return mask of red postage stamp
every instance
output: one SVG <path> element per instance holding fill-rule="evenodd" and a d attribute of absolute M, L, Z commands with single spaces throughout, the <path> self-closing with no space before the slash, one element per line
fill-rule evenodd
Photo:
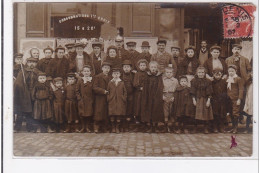
<path fill-rule="evenodd" d="M 253 4 L 247 5 L 243 5 L 241 6 L 233 4 L 227 4 L 222 8 L 223 18 L 223 20 L 224 38 L 235 38 L 248 37 L 252 37 L 253 33 L 254 20 L 254 16 L 253 14 L 256 9 L 256 8 Z"/>

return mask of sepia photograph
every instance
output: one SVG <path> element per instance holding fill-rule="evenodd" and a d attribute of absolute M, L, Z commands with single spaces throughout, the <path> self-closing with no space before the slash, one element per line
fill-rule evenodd
<path fill-rule="evenodd" d="M 123 173 L 142 172 L 177 172 L 181 173 L 192 172 L 228 173 L 257 172 L 259 157 L 259 80 L 258 1 L 250 0 L 234 2 L 160 1 L 105 2 L 91 1 L 16 1 L 5 1 L 2 34 L 2 87 L 2 129 L 2 171 L 10 173 L 83 172 L 119 172 Z"/>
<path fill-rule="evenodd" d="M 252 3 L 210 3 L 136 2 L 13 2 L 13 153 L 13 157 L 165 157 L 251 157 L 253 153 L 253 128 L 256 128 L 253 111 L 253 42 L 254 27 L 256 6 Z"/>

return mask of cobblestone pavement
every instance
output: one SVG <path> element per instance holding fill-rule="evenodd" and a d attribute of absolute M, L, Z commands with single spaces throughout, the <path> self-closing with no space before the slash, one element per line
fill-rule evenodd
<path fill-rule="evenodd" d="M 14 133 L 14 156 L 35 156 L 74 157 L 112 156 L 135 157 L 149 156 L 176 157 L 235 157 L 233 156 L 246 157 L 251 156 L 252 152 L 252 134 L 236 134 L 236 140 L 238 146 L 230 149 L 231 141 L 231 134 L 182 134 L 156 133 L 152 134 L 142 133 L 122 133 L 118 134 L 106 133 L 101 134 L 87 133 L 83 134 L 73 133 Z"/>

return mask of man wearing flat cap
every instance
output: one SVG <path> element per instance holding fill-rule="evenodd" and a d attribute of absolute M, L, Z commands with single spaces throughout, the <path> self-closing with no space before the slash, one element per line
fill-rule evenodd
<path fill-rule="evenodd" d="M 51 60 L 46 70 L 46 73 L 48 77 L 56 78 L 57 77 L 63 77 L 61 78 L 66 79 L 66 76 L 69 71 L 69 62 L 65 55 L 65 48 L 59 45 L 55 50 L 55 58 L 51 59 Z"/>
<path fill-rule="evenodd" d="M 49 65 L 50 62 L 52 58 L 52 55 L 54 51 L 51 47 L 47 46 L 49 47 L 46 47 L 43 51 L 45 55 L 45 57 L 38 62 L 36 68 L 45 73 L 46 73 L 46 70 Z"/>
<path fill-rule="evenodd" d="M 13 76 L 14 80 L 16 79 L 18 74 L 21 69 L 21 68 L 25 68 L 24 64 L 22 64 L 23 60 L 23 55 L 22 53 L 18 53 L 14 55 L 14 61 L 13 72 Z"/>
<path fill-rule="evenodd" d="M 64 46 L 67 48 L 67 55 L 66 53 L 67 58 L 73 57 L 76 56 L 75 45 L 75 43 L 69 43 Z"/>
<path fill-rule="evenodd" d="M 172 46 L 171 49 L 171 53 L 172 51 L 173 58 L 177 65 L 178 67 L 179 62 L 183 60 L 182 56 L 181 58 L 180 55 L 180 47 L 178 46 Z"/>
<path fill-rule="evenodd" d="M 35 132 L 35 128 L 33 127 L 32 110 L 32 100 L 31 95 L 33 88 L 37 82 L 38 80 L 38 74 L 42 71 L 39 71 L 36 67 L 38 60 L 37 58 L 33 58 L 31 57 L 26 59 L 26 67 L 21 69 L 18 74 L 17 78 L 14 83 L 14 109 L 17 114 L 17 118 L 16 123 L 14 129 L 15 131 L 19 131 L 21 128 L 22 124 L 23 116 L 26 117 L 26 127 L 28 132 Z"/>
<path fill-rule="evenodd" d="M 158 68 L 161 73 L 163 73 L 166 67 L 171 66 L 174 70 L 173 75 L 175 78 L 177 71 L 177 64 L 174 60 L 172 56 L 167 52 L 165 50 L 167 42 L 166 40 L 158 40 L 157 43 L 157 49 L 158 49 L 157 53 L 153 54 L 151 58 L 151 61 L 157 61 L 159 65 L 159 67 Z"/>
<path fill-rule="evenodd" d="M 140 58 L 138 59 L 146 59 L 149 64 L 152 55 L 150 54 L 149 49 L 150 51 L 150 46 L 148 41 L 143 41 L 141 47 L 142 53 L 140 54 Z"/>
<path fill-rule="evenodd" d="M 127 57 L 128 53 L 128 52 L 124 47 L 124 38 L 122 36 L 118 35 L 117 35 L 115 39 L 115 46 L 117 47 L 118 51 L 118 56 L 120 59 L 126 57 Z"/>
<path fill-rule="evenodd" d="M 96 74 L 96 75 L 102 72 L 101 65 L 104 61 L 106 57 L 106 55 L 104 51 L 102 51 L 103 45 L 101 42 L 97 41 L 93 42 L 92 45 L 93 50 L 90 54 L 91 60 L 93 64 L 94 68 L 93 69 L 94 74 Z"/>
<path fill-rule="evenodd" d="M 132 70 L 135 74 L 137 72 L 138 66 L 137 68 L 137 63 L 140 57 L 140 53 L 136 51 L 136 42 L 132 41 L 130 41 L 126 43 L 128 51 L 128 53 L 127 57 L 123 57 L 123 60 L 130 60 L 132 63 Z"/>
<path fill-rule="evenodd" d="M 242 47 L 242 46 L 238 44 L 234 44 L 233 43 L 232 48 L 233 55 L 227 58 L 226 61 L 227 66 L 233 64 L 237 66 L 237 75 L 240 76 L 246 83 L 250 78 L 250 73 L 252 70 L 252 68 L 249 62 L 248 58 L 244 57 L 241 55 L 240 54 Z"/>

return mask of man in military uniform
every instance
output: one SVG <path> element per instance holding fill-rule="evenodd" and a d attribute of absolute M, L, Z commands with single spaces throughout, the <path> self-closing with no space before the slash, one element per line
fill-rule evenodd
<path fill-rule="evenodd" d="M 117 35 L 115 39 L 115 46 L 117 47 L 118 51 L 118 57 L 124 59 L 126 56 L 127 58 L 128 52 L 124 47 L 124 40 L 122 36 L 118 35 Z"/>

